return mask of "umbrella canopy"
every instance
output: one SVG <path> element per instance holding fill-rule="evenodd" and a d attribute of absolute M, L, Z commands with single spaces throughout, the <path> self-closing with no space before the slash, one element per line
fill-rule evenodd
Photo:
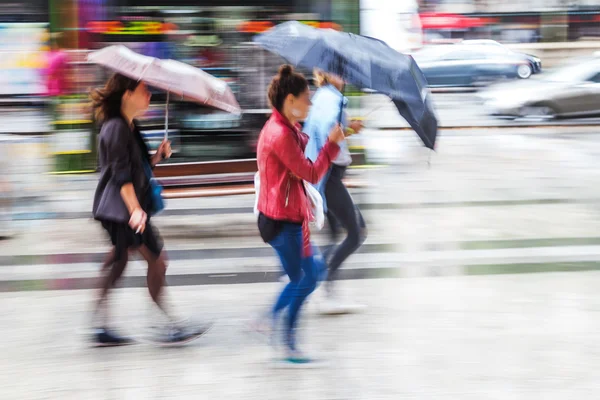
<path fill-rule="evenodd" d="M 88 61 L 101 65 L 136 80 L 141 80 L 150 85 L 172 93 L 182 98 L 211 106 L 235 114 L 241 114 L 240 107 L 228 85 L 223 81 L 201 70 L 184 63 L 172 60 L 163 60 L 138 54 L 121 45 L 113 45 L 88 54 Z"/>
<path fill-rule="evenodd" d="M 431 101 L 425 77 L 412 57 L 399 53 L 380 40 L 354 34 L 327 29 L 316 29 L 295 21 L 281 24 L 266 32 L 255 37 L 254 41 L 264 48 L 281 56 L 293 64 L 307 68 L 317 68 L 339 76 L 348 82 L 359 88 L 367 88 L 389 96 L 393 101 L 399 112 L 407 121 L 423 141 L 426 147 L 434 149 L 438 125 Z"/>

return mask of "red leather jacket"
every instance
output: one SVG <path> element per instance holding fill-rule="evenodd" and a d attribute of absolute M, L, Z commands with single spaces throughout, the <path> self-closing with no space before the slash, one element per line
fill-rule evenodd
<path fill-rule="evenodd" d="M 340 149 L 338 145 L 332 142 L 327 142 L 319 154 L 317 159 L 314 163 L 307 159 L 304 152 L 309 137 L 301 132 L 299 126 L 292 126 L 290 122 L 275 109 L 260 133 L 257 150 L 257 160 L 260 177 L 260 189 L 257 209 L 266 216 L 272 219 L 299 223 L 303 223 L 304 256 L 310 255 L 310 233 L 308 227 L 310 209 L 302 180 L 315 184 L 326 174 L 332 162 L 337 156 Z"/>

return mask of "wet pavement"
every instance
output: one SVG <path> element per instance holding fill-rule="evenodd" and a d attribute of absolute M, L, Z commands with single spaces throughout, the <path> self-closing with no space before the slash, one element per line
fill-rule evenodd
<path fill-rule="evenodd" d="M 588 270 L 599 268 L 600 185 L 598 133 L 588 132 L 530 130 L 513 132 L 481 130 L 440 135 L 440 149 L 427 164 L 430 155 L 410 132 L 366 132 L 362 139 L 369 150 L 388 166 L 358 171 L 362 178 L 369 182 L 369 188 L 353 193 L 367 220 L 369 235 L 364 247 L 347 263 L 361 279 L 376 276 L 425 276 L 491 273 Z M 43 201 L 19 204 L 11 224 L 16 234 L 8 240 L 0 240 L 0 278 L 2 291 L 89 288 L 109 243 L 99 224 L 88 218 L 95 184 L 95 176 L 53 177 L 55 185 Z M 271 251 L 259 238 L 252 209 L 253 195 L 223 198 L 173 200 L 168 202 L 166 212 L 153 220 L 165 240 L 172 263 L 170 273 L 187 277 L 172 279 L 176 285 L 206 285 L 216 283 L 271 282 L 279 268 Z M 144 266 L 140 264 L 124 285 L 135 288 L 143 284 Z M 318 244 L 326 243 L 326 232 L 314 235 Z"/>
<path fill-rule="evenodd" d="M 282 284 L 219 285 L 171 288 L 169 292 L 178 313 L 202 321 L 215 319 L 215 325 L 207 335 L 187 347 L 173 350 L 144 345 L 113 349 L 93 349 L 88 346 L 89 309 L 94 294 L 90 291 L 49 291 L 0 294 L 0 324 L 4 327 L 0 350 L 0 398 L 10 400 L 73 399 L 285 399 L 312 400 L 345 399 L 503 399 L 595 399 L 600 391 L 600 345 L 596 338 L 600 325 L 600 273 L 596 272 L 343 281 L 340 288 L 342 296 L 369 307 L 361 314 L 329 318 L 316 315 L 321 293 L 316 293 L 301 321 L 300 340 L 306 353 L 325 361 L 319 369 L 284 369 L 272 359 L 280 354 L 247 333 L 246 322 L 268 306 Z M 114 325 L 126 334 L 139 335 L 154 315 L 143 289 L 118 289 L 113 303 Z"/>
<path fill-rule="evenodd" d="M 19 204 L 10 221 L 15 235 L 0 242 L 0 321 L 4 335 L 0 345 L 0 400 L 75 399 L 353 399 L 596 399 L 600 390 L 600 347 L 596 338 L 600 325 L 600 272 L 586 270 L 600 270 L 600 167 L 600 145 L 595 131 L 539 130 L 530 131 L 473 131 L 441 133 L 438 152 L 431 156 L 410 132 L 367 131 L 361 140 L 375 160 L 388 166 L 361 171 L 372 186 L 356 195 L 369 225 L 369 237 L 361 250 L 344 265 L 340 286 L 343 297 L 368 305 L 366 313 L 329 319 L 316 316 L 320 295 L 315 296 L 303 321 L 301 337 L 309 352 L 329 362 L 319 370 L 281 370 L 271 359 L 272 354 L 265 345 L 246 334 L 245 321 L 266 308 L 280 288 L 278 261 L 258 236 L 251 210 L 254 196 L 169 201 L 167 212 L 154 219 L 167 243 L 171 262 L 168 274 L 170 296 L 181 314 L 217 321 L 209 335 L 183 349 L 161 349 L 143 345 L 119 349 L 90 349 L 84 333 L 89 326 L 89 312 L 100 261 L 109 244 L 98 224 L 89 219 L 95 177 L 53 177 L 44 184 L 54 189 L 37 201 Z M 114 325 L 129 334 L 139 334 L 153 314 L 145 289 L 145 264 L 133 260 L 115 297 Z M 323 234 L 315 236 L 320 244 L 325 239 Z"/>
<path fill-rule="evenodd" d="M 528 131 L 505 133 L 482 130 L 461 134 L 440 134 L 438 153 L 430 155 L 410 132 L 366 132 L 361 139 L 372 154 L 373 160 L 388 163 L 386 167 L 358 171 L 360 178 L 369 182 L 369 187 L 354 196 L 369 219 L 371 237 L 389 237 L 376 242 L 395 242 L 425 248 L 432 242 L 572 238 L 595 237 L 600 217 L 597 205 L 600 200 L 600 145 L 594 132 L 574 133 L 569 130 L 542 135 Z M 94 176 L 82 177 L 52 177 L 54 190 L 47 193 L 45 201 L 15 206 L 12 224 L 17 234 L 11 241 L 1 241 L 2 255 L 17 255 L 103 251 L 102 231 L 89 219 L 95 183 Z M 167 211 L 155 219 L 170 249 L 195 248 L 195 242 L 210 242 L 211 235 L 223 238 L 256 235 L 255 221 L 251 210 L 255 196 L 236 196 L 227 198 L 173 200 L 167 201 Z"/>

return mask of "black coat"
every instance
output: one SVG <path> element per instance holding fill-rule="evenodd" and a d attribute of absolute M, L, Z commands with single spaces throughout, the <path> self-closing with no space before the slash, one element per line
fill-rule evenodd
<path fill-rule="evenodd" d="M 130 214 L 120 193 L 121 187 L 127 183 L 133 183 L 137 198 L 144 211 L 148 212 L 151 205 L 151 198 L 149 194 L 150 182 L 144 168 L 144 163 L 150 163 L 149 153 L 137 126 L 132 130 L 123 117 L 114 117 L 104 122 L 99 136 L 98 158 L 100 169 L 100 178 L 94 198 L 93 209 L 94 218 L 100 220 L 128 223 Z"/>

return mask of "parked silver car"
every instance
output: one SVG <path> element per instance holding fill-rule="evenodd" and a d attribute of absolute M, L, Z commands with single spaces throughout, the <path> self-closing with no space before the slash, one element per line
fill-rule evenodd
<path fill-rule="evenodd" d="M 580 117 L 600 114 L 600 58 L 593 58 L 578 61 L 574 64 L 563 67 L 547 75 L 542 75 L 539 79 L 501 84 L 492 86 L 478 95 L 488 113 L 492 115 L 515 118 L 524 117 L 534 117 L 550 119 L 557 117 Z"/>

